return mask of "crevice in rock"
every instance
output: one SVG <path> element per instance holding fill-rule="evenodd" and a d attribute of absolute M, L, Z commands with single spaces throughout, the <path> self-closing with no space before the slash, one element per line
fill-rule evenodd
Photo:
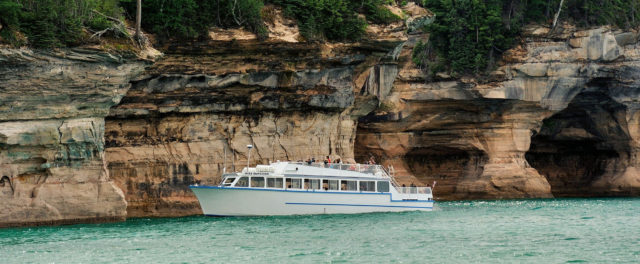
<path fill-rule="evenodd" d="M 11 189 L 11 194 L 14 195 L 14 191 L 15 192 L 13 183 L 9 177 L 7 176 L 2 176 L 0 179 L 0 187 L 5 187 L 7 184 Z"/>

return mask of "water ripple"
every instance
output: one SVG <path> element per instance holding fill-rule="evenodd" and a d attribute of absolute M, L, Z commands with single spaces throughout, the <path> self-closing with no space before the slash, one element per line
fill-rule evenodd
<path fill-rule="evenodd" d="M 244 263 L 299 262 L 310 263 L 323 262 L 426 263 L 519 263 L 523 262 L 560 263 L 594 262 L 599 263 L 640 263 L 640 239 L 638 233 L 640 229 L 640 199 L 544 199 L 539 200 L 481 201 L 439 202 L 435 212 L 378 213 L 354 215 L 331 215 L 229 218 L 192 217 L 165 219 L 132 219 L 123 223 L 51 227 L 0 229 L 0 251 L 4 263 L 32 263 L 51 262 L 74 263 Z"/>

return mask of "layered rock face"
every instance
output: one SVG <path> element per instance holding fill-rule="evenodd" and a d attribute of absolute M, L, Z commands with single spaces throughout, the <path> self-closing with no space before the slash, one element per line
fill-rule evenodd
<path fill-rule="evenodd" d="M 531 147 L 527 154 L 529 163 L 548 178 L 554 196 L 637 196 L 640 192 L 640 173 L 638 169 L 638 113 L 638 100 L 640 93 L 640 57 L 638 51 L 638 32 L 615 32 L 606 27 L 587 31 L 575 31 L 567 30 L 559 35 L 567 41 L 548 43 L 544 50 L 556 50 L 546 56 L 541 56 L 540 61 L 550 61 L 545 76 L 562 85 L 563 89 L 559 91 L 549 91 L 550 98 L 542 101 L 545 106 L 554 111 L 554 115 L 545 120 L 537 135 L 533 135 Z"/>
<path fill-rule="evenodd" d="M 124 220 L 126 216 L 126 202 L 122 192 L 109 177 L 104 158 L 104 119 L 110 107 L 118 103 L 128 89 L 130 78 L 143 70 L 144 63 L 136 60 L 128 61 L 118 56 L 98 51 L 82 49 L 65 50 L 56 52 L 37 52 L 20 49 L 0 49 L 0 201 L 0 226 L 10 226 Z"/>
<path fill-rule="evenodd" d="M 236 39 L 215 31 L 212 41 L 166 44 L 166 56 L 152 66 L 94 50 L 73 49 L 56 52 L 0 49 L 0 200 L 0 226 L 121 220 L 126 217 L 178 216 L 202 213 L 196 198 L 188 188 L 189 184 L 217 184 L 223 171 L 237 171 L 247 166 L 281 160 L 323 159 L 326 155 L 348 162 L 368 160 L 372 156 L 385 166 L 391 166 L 400 184 L 437 184 L 434 195 L 439 199 L 477 199 L 617 195 L 639 195 L 640 185 L 638 150 L 640 124 L 638 111 L 640 60 L 637 32 L 619 32 L 606 27 L 580 31 L 565 25 L 552 32 L 542 27 L 527 27 L 522 45 L 506 52 L 498 69 L 482 79 L 454 78 L 441 73 L 431 80 L 411 62 L 411 53 L 416 43 L 427 38 L 419 30 L 421 24 L 429 23 L 431 15 L 411 3 L 405 7 L 409 22 L 368 28 L 369 40 L 358 43 L 300 43 L 285 33 L 263 43 L 253 39 Z M 294 32 L 298 29 L 288 25 L 285 32 Z M 246 144 L 255 146 L 249 154 Z"/>
<path fill-rule="evenodd" d="M 375 106 L 366 103 L 374 96 L 364 96 L 356 102 L 354 78 L 359 77 L 361 85 L 375 90 L 383 77 L 376 75 L 369 76 L 378 60 L 399 45 L 401 41 L 376 41 L 371 43 L 322 45 L 278 42 L 261 43 L 253 40 L 247 41 L 195 43 L 190 48 L 169 46 L 166 57 L 147 71 L 145 77 L 135 82 L 119 105 L 112 108 L 106 123 L 106 157 L 110 174 L 124 191 L 129 203 L 128 216 L 175 216 L 201 213 L 197 200 L 187 186 L 194 183 L 217 184 L 224 167 L 228 171 L 238 171 L 246 166 L 249 155 L 246 145 L 253 144 L 250 165 L 261 164 L 281 160 L 303 161 L 312 158 L 322 160 L 326 155 L 352 161 L 357 114 Z"/>
<path fill-rule="evenodd" d="M 502 65 L 485 80 L 455 79 L 439 74 L 434 81 L 425 81 L 424 74 L 409 62 L 410 48 L 421 36 L 414 36 L 407 43 L 400 59 L 404 66 L 394 84 L 394 88 L 382 103 L 383 109 L 360 120 L 356 140 L 356 157 L 375 156 L 394 166 L 401 181 L 407 185 L 411 182 L 427 184 L 437 180 L 436 196 L 446 199 L 542 197 L 559 196 L 624 195 L 637 194 L 640 176 L 636 171 L 636 117 L 638 85 L 635 75 L 638 69 L 637 34 L 632 32 L 617 32 L 607 28 L 580 31 L 566 25 L 552 33 L 541 27 L 530 27 L 525 34 L 524 44 L 506 52 Z"/>

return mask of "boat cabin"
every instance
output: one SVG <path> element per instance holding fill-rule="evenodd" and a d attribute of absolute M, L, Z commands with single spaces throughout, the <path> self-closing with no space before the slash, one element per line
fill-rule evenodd
<path fill-rule="evenodd" d="M 259 165 L 253 168 L 246 168 L 241 172 L 228 174 L 224 174 L 220 187 L 237 188 L 245 188 L 274 189 L 296 191 L 329 192 L 342 192 L 416 194 L 420 194 L 421 199 L 425 194 L 431 199 L 431 187 L 399 187 L 391 176 L 379 165 L 351 164 L 316 164 L 285 162 L 277 162 L 269 165 Z M 403 200 L 414 200 L 409 196 L 405 196 Z"/>

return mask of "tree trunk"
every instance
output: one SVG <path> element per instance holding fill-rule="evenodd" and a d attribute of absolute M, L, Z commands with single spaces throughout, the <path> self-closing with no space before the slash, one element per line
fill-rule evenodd
<path fill-rule="evenodd" d="M 141 0 L 137 0 L 136 22 L 135 30 L 135 36 L 136 40 L 140 40 L 141 34 L 141 19 L 142 7 Z"/>
<path fill-rule="evenodd" d="M 561 12 L 564 0 L 561 0 L 560 3 L 557 13 L 555 14 L 552 26 L 552 29 L 554 29 L 557 23 L 558 17 L 559 19 L 560 12 Z"/>

